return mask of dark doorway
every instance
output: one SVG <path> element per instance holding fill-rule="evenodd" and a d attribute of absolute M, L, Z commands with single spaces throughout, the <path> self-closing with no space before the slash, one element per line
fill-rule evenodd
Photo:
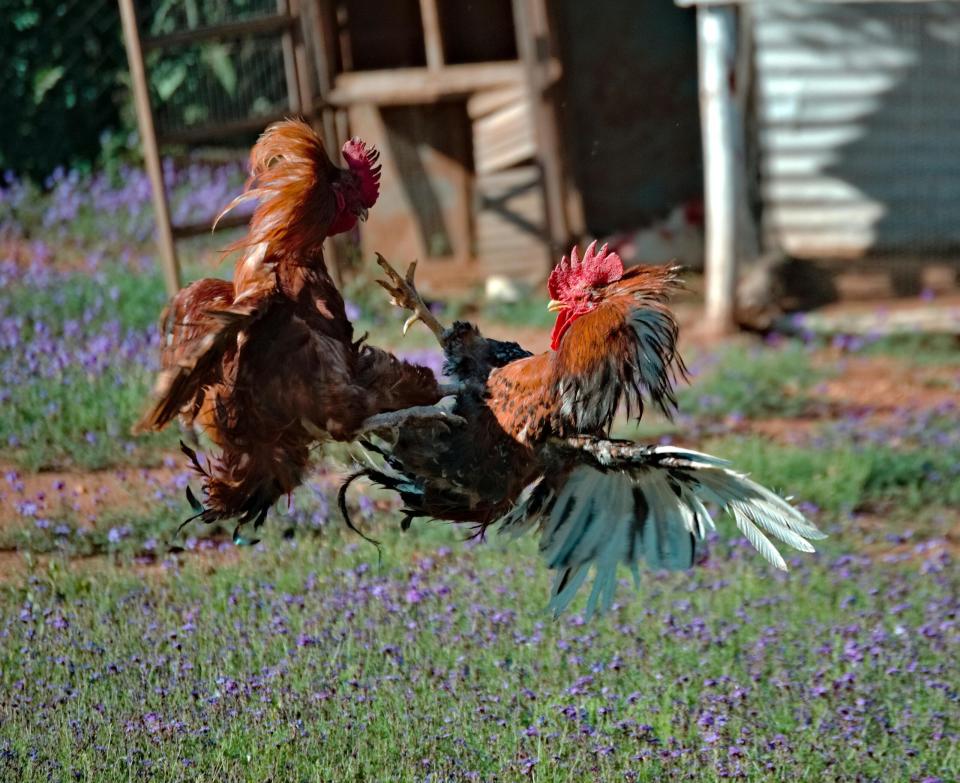
<path fill-rule="evenodd" d="M 659 0 L 554 0 L 564 79 L 562 97 L 563 124 L 572 171 L 583 197 L 588 230 L 597 236 L 637 227 L 666 214 L 673 207 L 701 196 L 702 178 L 697 80 L 696 12 Z"/>

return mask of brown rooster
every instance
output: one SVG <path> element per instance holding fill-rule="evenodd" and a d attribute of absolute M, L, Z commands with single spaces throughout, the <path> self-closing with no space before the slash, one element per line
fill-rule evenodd
<path fill-rule="evenodd" d="M 138 425 L 139 430 L 159 430 L 179 415 L 188 425 L 197 422 L 222 451 L 204 467 L 191 449 L 182 447 L 204 478 L 205 508 L 188 492 L 188 498 L 203 521 L 240 516 L 240 521 L 261 523 L 272 503 L 301 483 L 315 441 L 352 439 L 375 414 L 436 403 L 442 394 L 430 370 L 404 362 L 355 338 L 340 295 L 324 264 L 321 245 L 326 237 L 348 230 L 375 204 L 379 191 L 378 153 L 355 138 L 345 144 L 342 151 L 348 168 L 339 168 L 328 159 L 320 137 L 303 121 L 288 120 L 270 126 L 253 147 L 250 159 L 251 174 L 245 191 L 224 212 L 249 199 L 258 201 L 246 235 L 227 251 L 242 251 L 231 281 L 202 279 L 178 292 L 164 314 L 161 365 L 153 405 Z"/>
<path fill-rule="evenodd" d="M 714 525 L 705 503 L 730 511 L 745 537 L 777 568 L 787 567 L 765 532 L 800 550 L 814 551 L 808 540 L 824 536 L 785 500 L 729 468 L 724 460 L 678 447 L 641 445 L 607 437 L 620 403 L 639 418 L 646 398 L 670 415 L 675 405 L 674 381 L 685 370 L 676 351 L 677 325 L 666 303 L 677 284 L 676 267 L 636 267 L 625 271 L 618 256 L 592 244 L 581 259 L 576 249 L 555 268 L 549 279 L 550 308 L 558 313 L 550 351 L 534 356 L 516 345 L 483 338 L 475 326 L 460 322 L 444 330 L 418 299 L 410 273 L 403 279 L 382 258 L 380 262 L 393 282 L 384 284 L 397 303 L 411 310 L 435 332 L 446 354 L 446 373 L 462 384 L 453 410 L 465 423 L 447 428 L 401 427 L 395 440 L 370 444 L 383 458 L 383 463 L 357 472 L 397 491 L 405 503 L 403 527 L 418 516 L 475 523 L 481 531 L 499 521 L 502 530 L 517 534 L 535 527 L 540 531 L 540 548 L 550 568 L 557 571 L 550 605 L 556 613 L 566 608 L 593 566 L 597 572 L 587 611 L 612 604 L 618 564 L 625 563 L 637 577 L 637 564 L 642 558 L 653 568 L 687 568 L 693 564 L 697 545 Z M 349 482 L 341 488 L 341 502 Z"/>

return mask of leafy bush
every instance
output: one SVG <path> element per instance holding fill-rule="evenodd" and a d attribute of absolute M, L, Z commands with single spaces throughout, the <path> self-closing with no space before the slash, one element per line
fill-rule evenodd
<path fill-rule="evenodd" d="M 0 149 L 0 168 L 39 178 L 49 175 L 56 167 L 94 160 L 100 151 L 103 131 L 120 126 L 121 87 L 126 65 L 117 2 L 94 0 L 87 5 L 55 0 L 0 0 L 0 17 L 8 22 L 0 26 L 0 50 L 4 53 L 0 76 Z"/>

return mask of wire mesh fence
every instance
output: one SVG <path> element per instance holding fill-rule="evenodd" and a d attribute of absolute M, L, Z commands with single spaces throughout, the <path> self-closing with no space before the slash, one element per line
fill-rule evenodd
<path fill-rule="evenodd" d="M 197 129 L 233 126 L 260 117 L 274 117 L 290 104 L 281 27 L 256 32 L 236 27 L 238 23 L 274 18 L 284 10 L 284 4 L 272 0 L 149 0 L 137 5 L 141 31 L 147 50 L 146 60 L 157 127 L 161 137 L 190 140 Z M 205 30 L 212 33 L 201 40 L 190 40 L 189 33 Z"/>

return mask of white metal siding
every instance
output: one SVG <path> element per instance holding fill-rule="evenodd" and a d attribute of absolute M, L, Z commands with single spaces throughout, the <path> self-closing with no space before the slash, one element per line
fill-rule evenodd
<path fill-rule="evenodd" d="M 765 0 L 750 4 L 757 84 L 756 135 L 759 151 L 765 241 L 799 257 L 857 257 L 872 253 L 944 254 L 960 251 L 960 2 L 844 3 L 789 0 Z"/>

